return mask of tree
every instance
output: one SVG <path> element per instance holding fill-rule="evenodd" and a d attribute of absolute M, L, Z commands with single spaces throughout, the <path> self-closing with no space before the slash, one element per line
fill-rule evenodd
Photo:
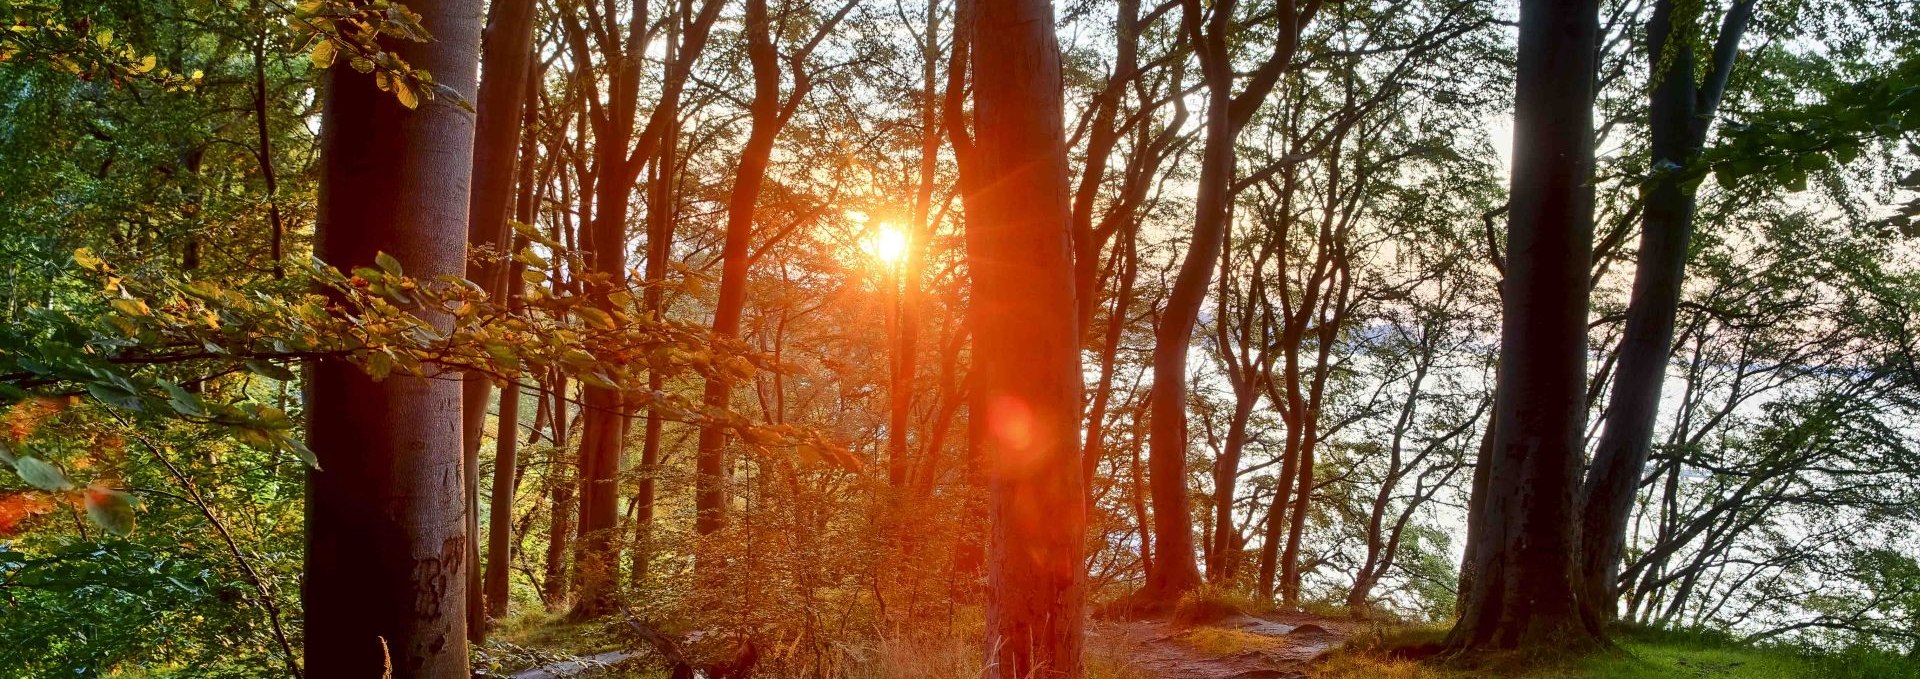
<path fill-rule="evenodd" d="M 1448 644 L 1466 649 L 1569 648 L 1593 645 L 1603 639 L 1601 630 L 1582 614 L 1573 533 L 1585 410 L 1585 354 L 1593 221 L 1592 173 L 1592 96 L 1599 3 L 1589 0 L 1527 0 L 1521 4 L 1515 102 L 1512 181 L 1493 441 L 1481 510 L 1468 520 L 1479 524 L 1482 536 L 1465 567 L 1474 571 L 1471 589 L 1462 593 L 1463 613 L 1448 636 Z"/>
<path fill-rule="evenodd" d="M 1602 617 L 1614 616 L 1615 581 L 1625 549 L 1629 520 L 1651 449 L 1673 343 L 1675 323 L 1694 224 L 1696 178 L 1693 171 L 1729 79 L 1755 0 L 1737 0 L 1724 16 L 1705 82 L 1695 81 L 1694 37 L 1688 33 L 1701 8 L 1660 0 L 1648 24 L 1650 72 L 1655 74 L 1648 109 L 1651 160 L 1642 213 L 1642 231 L 1633 288 L 1618 351 L 1612 391 L 1599 442 L 1580 494 L 1580 566 L 1586 601 Z"/>
<path fill-rule="evenodd" d="M 976 139 L 972 148 L 975 193 L 965 194 L 967 261 L 971 276 L 970 324 L 975 342 L 970 410 L 986 467 L 992 528 L 988 572 L 987 667 L 994 678 L 1082 676 L 1085 497 L 1082 490 L 1077 437 L 1082 391 L 1072 269 L 1062 84 L 1052 5 L 1044 0 L 981 0 L 976 24 L 961 27 L 974 41 L 971 54 Z"/>
<path fill-rule="evenodd" d="M 563 12 L 565 36 L 586 92 L 594 148 L 593 220 L 584 233 L 597 306 L 605 315 L 623 311 L 632 296 L 628 288 L 627 219 L 632 191 L 647 160 L 653 159 L 678 122 L 677 103 L 722 6 L 721 0 L 701 0 L 696 13 L 692 2 L 683 2 L 675 9 L 686 21 L 663 79 L 660 100 L 636 137 L 635 133 L 645 49 L 657 27 L 649 18 L 649 2 L 634 2 L 623 28 L 617 17 L 603 16 L 590 2 L 583 7 L 589 21 L 584 27 L 572 7 Z M 585 384 L 580 453 L 580 541 L 581 565 L 575 577 L 580 593 L 574 612 L 577 617 L 592 617 L 612 610 L 615 588 L 620 467 L 630 403 L 617 389 Z M 649 232 L 648 278 L 665 269 L 666 239 L 658 232 Z M 592 35 L 609 73 L 609 89 L 604 104 L 591 69 L 594 63 L 588 37 Z M 648 311 L 657 312 L 658 284 L 646 289 Z M 647 435 L 656 439 L 659 425 L 650 417 Z M 665 21 L 680 28 L 682 20 Z"/>
<path fill-rule="evenodd" d="M 783 100 L 780 91 L 781 74 L 777 49 L 765 0 L 748 0 L 745 18 L 749 58 L 753 72 L 754 94 L 750 107 L 750 128 L 729 199 L 722 258 L 722 278 L 712 326 L 716 341 L 737 341 L 746 298 L 748 269 L 753 262 L 749 252 L 754 234 L 755 210 L 777 135 L 803 102 L 813 86 L 806 65 L 809 56 L 854 6 L 850 2 L 821 24 L 808 41 L 787 57 L 795 85 Z M 722 528 L 725 518 L 725 446 L 728 434 L 721 426 L 709 424 L 700 431 L 696 477 L 696 532 L 705 535 Z M 708 380 L 703 398 L 709 409 L 728 407 L 733 386 L 728 378 Z"/>
<path fill-rule="evenodd" d="M 466 276 L 484 289 L 497 301 L 504 301 L 508 287 L 506 251 L 512 241 L 508 219 L 514 196 L 515 160 L 531 72 L 534 13 L 533 0 L 502 0 L 491 4 L 482 43 L 481 65 L 483 73 L 476 100 L 473 180 L 469 208 L 468 242 L 477 255 L 467 262 Z M 471 371 L 463 378 L 462 423 L 464 486 L 468 500 L 469 555 L 474 565 L 469 570 L 468 635 L 476 643 L 484 640 L 488 606 L 478 564 L 479 453 L 491 386 L 490 377 Z M 507 416 L 503 397 L 502 419 Z"/>
<path fill-rule="evenodd" d="M 1224 0 L 1207 9 L 1197 0 L 1182 0 L 1183 32 L 1195 46 L 1208 102 L 1192 237 L 1155 333 L 1149 462 L 1158 559 L 1154 570 L 1140 594 L 1143 603 L 1167 602 L 1202 584 L 1194 554 L 1186 471 L 1187 431 L 1186 406 L 1187 356 L 1194 328 L 1222 248 L 1235 181 L 1235 143 L 1239 134 L 1294 59 L 1302 34 L 1321 6 L 1318 0 L 1301 3 L 1283 0 L 1274 13 L 1278 31 L 1268 57 L 1254 70 L 1240 94 L 1233 91 L 1237 77 L 1230 52 L 1236 2 Z"/>
<path fill-rule="evenodd" d="M 455 381 L 395 375 L 379 381 L 342 359 L 315 361 L 308 372 L 309 441 L 322 469 L 309 474 L 307 567 L 304 589 L 306 667 L 313 677 L 377 676 L 384 665 L 400 678 L 450 678 L 470 676 L 465 629 L 468 545 L 460 429 L 460 388 Z M 430 0 L 408 4 L 434 36 L 427 42 L 392 41 L 391 50 L 412 67 L 430 72 L 441 94 L 421 103 L 411 88 L 388 93 L 380 85 L 418 86 L 382 73 L 381 79 L 346 68 L 330 69 L 323 99 L 322 170 L 316 250 L 319 259 L 338 268 L 373 265 L 382 252 L 420 276 L 463 274 L 474 120 L 459 105 L 475 96 L 482 6 L 478 1 Z M 442 313 L 424 317 L 443 330 L 451 321 Z"/>

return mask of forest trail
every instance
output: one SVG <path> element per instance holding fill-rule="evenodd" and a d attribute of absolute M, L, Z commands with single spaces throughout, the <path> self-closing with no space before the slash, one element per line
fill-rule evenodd
<path fill-rule="evenodd" d="M 1104 621 L 1092 625 L 1090 646 L 1157 679 L 1306 679 L 1302 667 L 1308 662 L 1342 645 L 1359 627 L 1351 621 L 1297 613 L 1276 613 L 1261 617 L 1235 616 L 1207 625 L 1182 628 L 1164 620 Z"/>

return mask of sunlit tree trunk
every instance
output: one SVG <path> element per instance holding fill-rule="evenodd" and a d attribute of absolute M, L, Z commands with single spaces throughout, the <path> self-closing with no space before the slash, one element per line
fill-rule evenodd
<path fill-rule="evenodd" d="M 1074 296 L 1061 73 L 1051 4 L 1043 0 L 980 0 L 972 54 L 978 191 L 967 196 L 967 259 L 972 279 L 970 316 L 974 339 L 972 417 L 978 419 L 990 497 L 991 527 L 987 613 L 987 676 L 1009 679 L 1082 676 L 1085 505 L 1077 442 L 1082 390 Z"/>
<path fill-rule="evenodd" d="M 754 226 L 754 211 L 779 127 L 781 73 L 771 31 L 766 0 L 747 0 L 744 26 L 754 85 L 748 139 L 739 159 L 729 200 L 725 237 L 722 252 L 722 275 L 712 329 L 717 339 L 737 339 L 745 300 L 749 250 Z M 696 467 L 696 533 L 704 535 L 718 530 L 725 521 L 726 429 L 710 424 L 700 431 Z M 707 380 L 704 397 L 707 408 L 728 408 L 732 385 L 729 377 L 718 377 Z"/>
<path fill-rule="evenodd" d="M 346 361 L 324 360 L 312 364 L 308 382 L 309 441 L 322 466 L 307 478 L 308 547 L 303 594 L 306 668 L 312 677 L 378 677 L 388 663 L 395 678 L 463 678 L 470 675 L 465 628 L 469 535 L 465 521 L 460 421 L 460 389 L 456 381 L 396 375 L 377 382 Z M 395 257 L 416 278 L 462 274 L 473 144 L 473 120 L 456 102 L 473 98 L 479 52 L 481 2 L 426 0 L 409 4 L 435 39 L 389 45 L 411 65 L 431 72 L 441 93 L 412 111 L 375 85 L 374 77 L 343 66 L 330 69 L 322 97 L 321 176 L 316 253 L 337 269 L 372 265 L 379 251 Z M 451 325 L 448 317 L 436 313 L 425 318 L 442 329 Z"/>
<path fill-rule="evenodd" d="M 1449 636 L 1450 645 L 1467 649 L 1548 648 L 1563 649 L 1594 645 L 1602 638 L 1600 630 L 1582 618 L 1574 530 L 1585 411 L 1585 357 L 1593 219 L 1592 93 L 1596 59 L 1598 4 L 1595 0 L 1522 0 L 1520 12 L 1511 203 L 1494 437 L 1481 512 L 1468 520 L 1480 522 L 1483 533 L 1468 563 L 1475 573 L 1459 619 Z"/>
<path fill-rule="evenodd" d="M 488 617 L 497 619 L 507 616 L 512 553 L 512 515 L 515 492 L 519 485 L 518 432 L 522 386 L 514 384 L 502 391 L 499 401 L 495 443 L 493 491 L 489 516 L 488 547 L 484 583 Z M 524 98 L 517 184 L 518 188 L 515 220 L 530 225 L 535 219 L 539 194 L 535 189 L 534 161 L 538 149 L 536 133 L 533 129 L 538 119 L 538 96 L 530 95 Z M 506 297 L 510 305 L 517 308 L 525 285 L 521 275 L 526 265 L 514 259 L 505 275 Z M 527 67 L 531 72 L 531 82 L 538 84 L 542 70 L 529 58 Z M 516 247 L 524 246 L 526 238 L 516 238 L 512 241 Z"/>
<path fill-rule="evenodd" d="M 897 492 L 902 491 L 909 479 L 909 437 L 917 363 L 917 348 L 924 294 L 921 281 L 928 244 L 937 225 L 932 222 L 932 203 L 940 142 L 937 69 L 940 56 L 938 43 L 941 2 L 934 0 L 927 3 L 922 51 L 922 96 L 920 114 L 920 156 L 918 164 L 918 179 L 912 201 L 907 247 L 898 269 L 899 299 L 897 318 L 892 336 L 888 406 L 888 475 L 890 486 Z M 937 450 L 923 449 L 922 455 L 939 455 Z"/>
<path fill-rule="evenodd" d="M 515 158 L 529 77 L 533 24 L 533 0 L 498 0 L 490 6 L 482 42 L 482 75 L 475 106 L 474 169 L 469 208 L 468 245 L 480 255 L 467 261 L 466 277 L 486 290 L 497 302 L 505 300 L 507 261 L 501 257 L 510 242 L 508 218 L 514 196 Z M 492 381 L 482 373 L 470 372 L 464 377 L 462 400 L 462 433 L 469 534 L 479 535 L 479 454 Z M 469 569 L 468 636 L 475 643 L 485 640 L 487 608 L 479 565 L 479 541 L 470 542 L 470 557 L 475 566 Z"/>

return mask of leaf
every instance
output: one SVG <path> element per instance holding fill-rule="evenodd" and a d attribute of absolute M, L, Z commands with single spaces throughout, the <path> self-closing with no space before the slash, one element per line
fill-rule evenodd
<path fill-rule="evenodd" d="M 420 103 L 418 96 L 413 89 L 402 79 L 395 79 L 392 83 L 392 89 L 400 104 L 409 109 L 416 109 Z"/>
<path fill-rule="evenodd" d="M 337 48 L 331 40 L 321 39 L 315 46 L 310 54 L 310 58 L 314 66 L 321 69 L 325 69 L 331 66 L 337 55 Z"/>
<path fill-rule="evenodd" d="M 208 413 L 203 400 L 196 394 L 189 392 L 179 385 L 168 381 L 159 381 L 160 385 L 169 395 L 169 404 L 175 411 L 181 415 L 192 417 L 205 417 Z"/>
<path fill-rule="evenodd" d="M 296 437 L 283 435 L 278 438 L 282 448 L 295 454 L 314 471 L 321 471 L 321 466 L 316 455 L 303 441 Z"/>
<path fill-rule="evenodd" d="M 74 486 L 64 473 L 55 466 L 31 456 L 23 456 L 14 461 L 15 469 L 23 481 L 37 488 L 49 491 L 60 492 L 71 490 Z"/>
<path fill-rule="evenodd" d="M 296 380 L 297 376 L 289 370 L 271 362 L 259 359 L 251 359 L 244 362 L 245 367 L 250 371 L 256 374 L 280 381 L 289 382 Z"/>
<path fill-rule="evenodd" d="M 135 523 L 135 518 L 132 497 L 127 493 L 95 484 L 86 490 L 84 503 L 88 517 L 97 525 L 116 536 L 125 537 L 132 533 Z"/>
<path fill-rule="evenodd" d="M 90 248 L 82 247 L 74 250 L 73 257 L 75 263 L 85 269 L 92 270 L 97 270 L 101 268 L 104 263 L 102 259 L 95 255 Z"/>
<path fill-rule="evenodd" d="M 574 309 L 575 313 L 593 325 L 608 329 L 612 329 L 616 327 L 614 320 L 606 311 L 590 306 L 583 306 Z"/>
<path fill-rule="evenodd" d="M 144 402 L 140 395 L 115 384 L 97 382 L 88 384 L 87 389 L 92 396 L 102 402 L 122 409 L 134 411 L 144 411 Z"/>
<path fill-rule="evenodd" d="M 370 377 L 377 381 L 382 380 L 392 373 L 393 357 L 382 351 L 368 353 L 366 371 Z"/>
<path fill-rule="evenodd" d="M 116 298 L 109 301 L 109 305 L 115 310 L 125 315 L 141 317 L 150 316 L 152 312 L 143 300 L 124 298 Z"/>
<path fill-rule="evenodd" d="M 33 516 L 46 513 L 55 509 L 57 505 L 43 494 L 30 492 L 0 496 L 0 538 L 8 537 L 16 531 L 20 523 Z"/>
<path fill-rule="evenodd" d="M 383 251 L 376 253 L 375 263 L 383 270 L 389 274 L 396 276 L 403 276 L 404 274 L 401 264 L 398 260 Z"/>

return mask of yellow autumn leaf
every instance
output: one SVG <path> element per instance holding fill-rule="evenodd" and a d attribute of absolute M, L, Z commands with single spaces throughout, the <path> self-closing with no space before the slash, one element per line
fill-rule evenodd
<path fill-rule="evenodd" d="M 146 316 L 151 315 L 151 311 L 144 301 L 136 299 L 118 298 L 109 302 L 111 307 L 123 314 L 131 316 Z"/>
<path fill-rule="evenodd" d="M 311 61 L 315 67 L 323 69 L 328 68 L 333 62 L 337 53 L 336 47 L 331 40 L 322 39 L 316 43 L 310 55 Z"/>
<path fill-rule="evenodd" d="M 90 248 L 84 247 L 76 249 L 73 254 L 73 258 L 76 264 L 88 270 L 98 270 L 104 262 L 92 252 Z"/>
<path fill-rule="evenodd" d="M 399 102 L 408 109 L 416 109 L 419 104 L 419 99 L 412 87 L 407 84 L 404 80 L 398 79 L 392 80 L 392 89 Z"/>

